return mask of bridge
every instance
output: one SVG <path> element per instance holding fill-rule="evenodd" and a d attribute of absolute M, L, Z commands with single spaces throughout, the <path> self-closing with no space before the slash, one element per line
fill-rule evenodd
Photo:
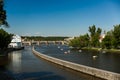
<path fill-rule="evenodd" d="M 66 44 L 66 41 L 22 41 L 22 45 L 35 45 L 48 44 L 62 44 L 62 45 Z"/>

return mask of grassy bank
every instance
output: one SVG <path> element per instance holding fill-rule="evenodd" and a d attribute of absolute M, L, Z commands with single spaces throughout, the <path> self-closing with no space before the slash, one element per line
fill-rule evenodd
<path fill-rule="evenodd" d="M 92 48 L 85 47 L 81 49 L 84 50 L 97 51 L 98 52 L 99 51 L 103 51 L 107 53 L 116 53 L 120 54 L 120 49 L 106 49 L 96 48 L 92 47 Z"/>

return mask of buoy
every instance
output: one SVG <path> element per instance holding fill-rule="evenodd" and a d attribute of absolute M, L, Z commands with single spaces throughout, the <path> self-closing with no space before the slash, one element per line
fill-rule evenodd
<path fill-rule="evenodd" d="M 97 56 L 93 56 L 94 59 L 98 57 Z"/>
<path fill-rule="evenodd" d="M 70 53 L 70 50 L 68 50 L 68 53 Z"/>
<path fill-rule="evenodd" d="M 106 51 L 102 51 L 102 53 L 106 53 Z"/>
<path fill-rule="evenodd" d="M 82 50 L 79 50 L 79 52 L 82 52 Z"/>
<path fill-rule="evenodd" d="M 61 50 L 63 50 L 62 48 Z"/>
<path fill-rule="evenodd" d="M 66 50 L 64 53 L 67 54 Z"/>

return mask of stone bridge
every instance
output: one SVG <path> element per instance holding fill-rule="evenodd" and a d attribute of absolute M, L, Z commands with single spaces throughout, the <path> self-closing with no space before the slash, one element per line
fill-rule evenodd
<path fill-rule="evenodd" d="M 47 44 L 62 44 L 63 45 L 67 42 L 63 41 L 22 41 L 22 44 L 25 45 L 34 45 Z"/>

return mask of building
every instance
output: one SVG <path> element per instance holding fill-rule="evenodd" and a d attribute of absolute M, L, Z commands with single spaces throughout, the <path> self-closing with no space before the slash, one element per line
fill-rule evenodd
<path fill-rule="evenodd" d="M 68 43 L 76 37 L 68 37 L 70 38 L 65 38 L 64 40 L 66 44 L 70 44 Z"/>
<path fill-rule="evenodd" d="M 22 46 L 21 37 L 17 35 L 14 35 L 12 38 L 11 42 L 8 47 L 13 48 L 21 48 Z"/>
<path fill-rule="evenodd" d="M 100 37 L 99 42 L 101 43 L 104 38 L 105 38 L 105 34 L 102 34 Z"/>

